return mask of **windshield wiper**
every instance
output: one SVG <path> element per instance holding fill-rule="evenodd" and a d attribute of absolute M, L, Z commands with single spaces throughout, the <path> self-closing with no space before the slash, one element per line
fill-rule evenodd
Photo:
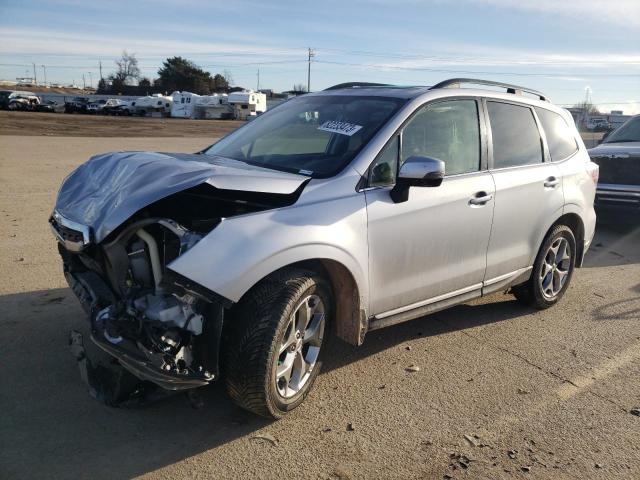
<path fill-rule="evenodd" d="M 613 140 L 607 140 L 602 143 L 619 143 L 636 142 L 640 142 L 640 139 L 617 139 Z"/>

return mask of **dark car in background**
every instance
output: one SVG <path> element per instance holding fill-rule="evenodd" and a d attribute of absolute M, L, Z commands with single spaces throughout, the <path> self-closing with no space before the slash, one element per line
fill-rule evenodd
<path fill-rule="evenodd" d="M 69 101 L 65 101 L 64 108 L 64 113 L 87 113 L 87 108 L 89 103 L 89 99 L 85 97 L 74 97 Z"/>
<path fill-rule="evenodd" d="M 602 143 L 588 152 L 592 160 L 599 165 L 599 181 L 596 194 L 595 205 L 597 210 L 616 214 L 632 214 L 637 219 L 640 212 L 640 115 L 636 115 L 606 137 Z"/>

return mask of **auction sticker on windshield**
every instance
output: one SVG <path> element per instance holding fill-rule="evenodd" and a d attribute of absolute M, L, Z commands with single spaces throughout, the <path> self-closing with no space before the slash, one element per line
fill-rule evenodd
<path fill-rule="evenodd" d="M 319 130 L 351 136 L 361 129 L 363 126 L 339 121 L 326 121 L 318 128 Z"/>

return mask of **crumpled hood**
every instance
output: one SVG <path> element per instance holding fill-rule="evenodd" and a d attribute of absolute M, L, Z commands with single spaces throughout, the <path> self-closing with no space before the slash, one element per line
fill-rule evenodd
<path fill-rule="evenodd" d="M 140 152 L 118 152 L 94 156 L 65 179 L 58 194 L 55 210 L 65 218 L 90 227 L 95 241 L 99 242 L 140 209 L 167 196 L 203 183 L 208 183 L 217 189 L 282 194 L 290 194 L 296 191 L 309 177 L 249 165 L 239 161 L 201 154 L 183 154 Z"/>

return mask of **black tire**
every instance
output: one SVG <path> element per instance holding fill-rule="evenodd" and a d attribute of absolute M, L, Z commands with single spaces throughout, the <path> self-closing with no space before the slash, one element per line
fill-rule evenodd
<path fill-rule="evenodd" d="M 278 419 L 302 403 L 310 391 L 320 370 L 330 330 L 329 325 L 333 310 L 333 297 L 331 288 L 325 280 L 313 272 L 297 269 L 284 269 L 271 275 L 262 281 L 242 298 L 225 326 L 222 369 L 228 393 L 235 403 L 247 410 L 264 417 Z M 276 368 L 281 364 L 280 359 L 287 351 L 280 353 L 281 341 L 289 331 L 290 320 L 296 309 L 309 295 L 317 296 L 324 303 L 324 335 L 321 335 L 318 357 L 306 381 L 292 397 L 286 398 L 279 393 L 276 383 Z"/>
<path fill-rule="evenodd" d="M 531 277 L 528 281 L 523 284 L 513 287 L 511 290 L 517 300 L 524 304 L 540 309 L 546 309 L 556 304 L 562 297 L 566 291 L 570 283 L 574 271 L 577 251 L 575 238 L 571 229 L 565 225 L 557 225 L 548 233 L 540 248 L 533 266 Z M 554 295 L 550 296 L 544 292 L 539 279 L 542 275 L 546 256 L 551 246 L 563 237 L 568 243 L 570 251 L 567 269 L 566 279 L 558 292 Z"/>

